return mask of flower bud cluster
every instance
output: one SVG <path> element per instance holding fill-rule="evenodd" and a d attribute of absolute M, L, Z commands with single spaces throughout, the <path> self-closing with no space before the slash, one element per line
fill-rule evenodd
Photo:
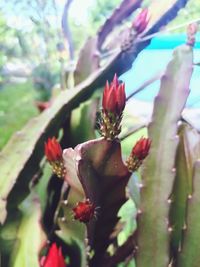
<path fill-rule="evenodd" d="M 112 82 L 109 85 L 108 81 L 104 89 L 102 103 L 102 109 L 100 127 L 100 131 L 102 136 L 109 140 L 112 140 L 118 137 L 118 136 L 121 131 L 121 126 L 120 124 L 122 119 L 123 111 L 125 107 L 126 99 L 125 91 L 125 87 L 124 83 L 119 83 L 117 76 L 115 75 Z"/>

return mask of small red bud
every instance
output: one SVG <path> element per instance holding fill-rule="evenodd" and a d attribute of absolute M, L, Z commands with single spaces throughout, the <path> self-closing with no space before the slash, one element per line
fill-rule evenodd
<path fill-rule="evenodd" d="M 51 165 L 53 169 L 53 171 L 59 178 L 64 177 L 66 169 L 65 171 L 65 169 L 62 156 L 62 149 L 60 145 L 54 136 L 53 138 L 49 138 L 47 142 L 45 144 L 45 154 L 47 159 Z"/>
<path fill-rule="evenodd" d="M 47 139 L 49 140 L 45 143 L 45 154 L 49 162 L 55 161 L 59 161 L 62 157 L 62 149 L 60 145 L 57 141 L 55 137 L 51 138 Z"/>
<path fill-rule="evenodd" d="M 50 248 L 48 252 L 47 256 L 43 256 L 40 261 L 40 267 L 67 267 L 67 266 L 64 259 L 61 248 L 58 248 L 56 244 L 57 243 L 53 243 Z"/>
<path fill-rule="evenodd" d="M 36 101 L 35 104 L 39 111 L 42 112 L 51 106 L 51 102 L 49 101 L 44 102 L 42 101 Z"/>
<path fill-rule="evenodd" d="M 87 200 L 83 202 L 78 202 L 76 206 L 73 208 L 74 218 L 75 220 L 79 220 L 80 222 L 87 223 L 94 217 L 95 213 L 95 206 L 88 200 Z"/>
<path fill-rule="evenodd" d="M 149 138 L 144 138 L 142 137 L 135 145 L 132 150 L 132 156 L 137 158 L 137 159 L 141 160 L 145 159 L 149 152 L 150 146 L 151 146 L 151 142 Z"/>
<path fill-rule="evenodd" d="M 141 165 L 143 161 L 147 156 L 148 155 L 151 144 L 151 142 L 149 138 L 144 138 L 142 137 L 135 145 L 132 150 L 131 154 L 128 158 L 126 162 L 128 170 L 131 172 L 137 171 L 137 170 Z"/>

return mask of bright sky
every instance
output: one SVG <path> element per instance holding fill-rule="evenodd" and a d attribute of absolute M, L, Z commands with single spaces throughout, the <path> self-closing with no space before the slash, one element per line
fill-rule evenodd
<path fill-rule="evenodd" d="M 87 19 L 88 8 L 96 1 L 94 0 L 74 0 L 71 5 L 70 10 L 70 16 L 74 17 L 79 23 L 84 23 Z M 58 0 L 56 1 L 64 2 L 64 0 Z"/>
<path fill-rule="evenodd" d="M 8 4 L 1 6 L 0 4 L 0 7 L 3 7 L 3 12 L 6 16 L 7 18 L 7 22 L 10 27 L 21 29 L 31 30 L 32 23 L 24 17 L 22 12 L 20 16 L 10 8 L 13 8 L 13 5 L 9 5 L 9 2 Z M 77 24 L 84 24 L 87 20 L 88 8 L 92 6 L 94 4 L 95 0 L 74 0 L 71 5 L 70 8 L 70 16 L 76 20 Z M 64 2 L 65 4 L 66 0 L 55 0 L 58 6 L 58 10 L 61 16 L 63 10 Z M 55 18 L 51 13 L 49 16 L 50 21 L 54 22 L 53 23 L 54 25 Z"/>

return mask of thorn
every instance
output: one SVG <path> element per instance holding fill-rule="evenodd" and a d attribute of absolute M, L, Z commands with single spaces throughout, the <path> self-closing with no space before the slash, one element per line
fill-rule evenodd
<path fill-rule="evenodd" d="M 187 229 L 187 226 L 185 222 L 182 229 L 185 230 Z"/>
<path fill-rule="evenodd" d="M 172 168 L 172 172 L 175 173 L 176 172 L 176 168 Z"/>
<path fill-rule="evenodd" d="M 144 186 L 144 184 L 140 183 L 139 182 L 138 186 L 141 190 Z"/>
<path fill-rule="evenodd" d="M 173 230 L 173 228 L 172 227 L 168 227 L 168 232 L 172 232 Z"/>
<path fill-rule="evenodd" d="M 66 221 L 65 217 L 62 217 L 61 220 L 62 222 Z"/>
<path fill-rule="evenodd" d="M 169 222 L 168 218 L 165 218 L 165 222 L 167 225 L 168 226 L 169 226 Z"/>
<path fill-rule="evenodd" d="M 68 203 L 68 200 L 64 200 L 63 203 L 65 205 L 69 204 Z"/>
<path fill-rule="evenodd" d="M 179 139 L 179 135 L 175 135 L 175 139 Z"/>
<path fill-rule="evenodd" d="M 181 242 L 179 243 L 178 252 L 181 252 L 182 248 L 181 247 Z"/>
<path fill-rule="evenodd" d="M 139 216 L 139 214 L 142 214 L 142 210 L 140 209 L 139 208 L 137 212 Z"/>

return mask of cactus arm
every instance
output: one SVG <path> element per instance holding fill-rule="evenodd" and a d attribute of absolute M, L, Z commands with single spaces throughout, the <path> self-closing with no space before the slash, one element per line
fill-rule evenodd
<path fill-rule="evenodd" d="M 193 55 L 192 48 L 185 44 L 174 51 L 173 58 L 168 65 L 165 73 L 161 80 L 161 86 L 159 94 L 155 99 L 154 106 L 153 117 L 148 129 L 149 137 L 152 141 L 150 154 L 144 165 L 142 177 L 144 186 L 141 190 L 141 195 L 140 214 L 138 214 L 138 228 L 137 232 L 138 238 L 138 248 L 136 257 L 137 267 L 165 267 L 169 265 L 168 250 L 169 241 L 168 218 L 169 209 L 168 198 L 171 192 L 175 173 L 174 167 L 176 148 L 178 143 L 177 130 L 177 124 L 187 99 L 189 92 L 189 84 L 192 73 Z"/>
<path fill-rule="evenodd" d="M 182 251 L 180 253 L 177 266 L 180 267 L 199 267 L 200 259 L 200 253 L 199 255 L 200 247 L 200 230 L 199 226 L 200 216 L 200 189 L 199 191 L 200 185 L 200 162 L 199 160 L 195 163 L 194 170 L 194 191 L 192 197 L 188 201 L 187 223 L 187 227 L 185 230 L 184 240 L 183 245 Z"/>
<path fill-rule="evenodd" d="M 100 50 L 105 40 L 108 35 L 114 28 L 116 26 L 129 16 L 141 5 L 142 1 L 143 0 L 123 0 L 119 7 L 115 9 L 111 16 L 108 18 L 100 29 L 98 33 L 98 49 Z"/>
<path fill-rule="evenodd" d="M 108 141 L 102 138 L 96 140 L 92 140 L 79 145 L 74 149 L 77 154 L 76 159 L 76 167 L 77 173 L 84 190 L 86 197 L 94 204 L 97 209 L 97 219 L 93 218 L 87 225 L 88 239 L 88 244 L 91 250 L 95 252 L 93 257 L 89 261 L 89 266 L 101 266 L 106 249 L 112 241 L 109 236 L 113 231 L 116 224 L 119 220 L 117 213 L 126 200 L 126 187 L 130 174 L 127 168 L 124 164 L 121 157 L 121 147 L 119 141 Z M 64 153 L 65 155 L 69 149 L 66 149 Z"/>
<path fill-rule="evenodd" d="M 159 31 L 159 29 L 167 24 L 174 18 L 175 18 L 179 10 L 185 6 L 189 0 L 169 0 L 167 1 L 152 1 L 151 5 L 149 6 L 150 20 L 148 25 L 146 29 L 142 35 L 145 36 L 152 34 L 157 31 Z"/>
<path fill-rule="evenodd" d="M 88 77 L 88 76 L 99 68 L 100 59 L 99 54 L 97 50 L 97 38 L 95 37 L 90 37 L 86 42 L 80 52 L 76 67 L 74 74 L 75 85 L 79 84 L 81 82 Z"/>
<path fill-rule="evenodd" d="M 170 237 L 170 249 L 172 261 L 175 263 L 177 258 L 178 252 L 181 249 L 183 240 L 183 230 L 185 226 L 186 214 L 186 210 L 188 195 L 192 195 L 192 186 L 193 166 L 195 162 L 200 155 L 200 146 L 199 148 L 200 141 L 200 137 L 196 130 L 192 128 L 188 125 L 184 123 L 180 126 L 179 131 L 179 135 L 180 139 L 179 144 L 177 149 L 176 160 L 176 174 L 173 189 L 170 198 L 172 200 L 172 204 L 170 208 L 169 219 L 170 217 L 170 225 L 172 226 L 173 230 Z"/>

